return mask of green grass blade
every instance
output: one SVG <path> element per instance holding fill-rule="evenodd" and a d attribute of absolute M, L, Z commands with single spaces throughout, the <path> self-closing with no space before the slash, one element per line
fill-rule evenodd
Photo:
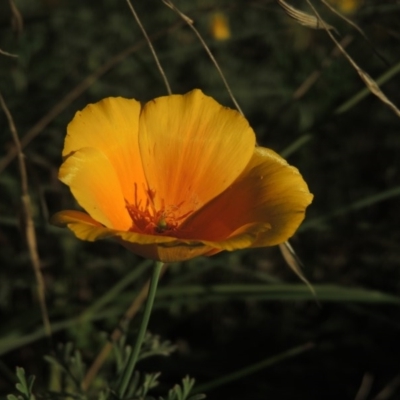
<path fill-rule="evenodd" d="M 315 301 L 315 297 L 304 284 L 224 284 L 211 286 L 193 285 L 159 287 L 155 302 L 155 308 L 168 308 L 172 305 L 198 305 L 223 302 L 232 299 L 238 300 L 269 301 Z M 353 303 L 386 304 L 400 306 L 400 297 L 395 296 L 377 291 L 359 288 L 350 288 L 323 284 L 314 286 L 317 298 L 320 302 Z M 127 296 L 119 296 L 118 301 L 118 307 L 111 307 L 100 312 L 88 314 L 85 318 L 79 317 L 58 322 L 51 324 L 54 333 L 88 321 L 101 320 L 121 312 L 132 299 L 132 292 Z M 0 339 L 0 355 L 4 354 L 42 338 L 46 335 L 42 327 L 29 334 L 4 337 Z"/>
<path fill-rule="evenodd" d="M 283 301 L 302 300 L 315 300 L 314 296 L 305 285 L 301 284 L 224 284 L 220 285 L 203 286 L 199 285 L 171 286 L 160 288 L 157 294 L 157 300 L 161 302 L 165 299 L 169 298 L 181 302 L 191 301 L 199 298 L 214 301 L 219 299 L 226 300 L 232 298 L 236 299 L 241 298 L 254 298 L 262 301 L 277 300 Z M 395 296 L 377 291 L 359 288 L 350 288 L 333 285 L 326 285 L 314 285 L 314 287 L 318 300 L 330 302 L 353 302 L 400 305 L 400 297 Z"/>
<path fill-rule="evenodd" d="M 89 316 L 94 314 L 108 304 L 113 300 L 128 286 L 139 278 L 152 264 L 152 260 L 145 260 L 137 266 L 133 267 L 132 271 L 127 275 L 125 276 L 105 293 L 105 294 L 98 299 L 83 312 L 80 317 L 81 319 L 86 320 Z"/>
<path fill-rule="evenodd" d="M 346 112 L 352 108 L 362 100 L 366 97 L 371 94 L 371 91 L 366 87 L 360 91 L 340 106 L 335 110 L 334 114 L 340 114 Z M 378 78 L 376 82 L 379 86 L 389 81 L 393 77 L 400 72 L 400 62 L 399 62 Z"/>
<path fill-rule="evenodd" d="M 261 370 L 283 361 L 290 358 L 294 357 L 307 351 L 315 346 L 311 343 L 306 343 L 269 358 L 236 371 L 204 384 L 195 387 L 192 393 L 203 393 L 227 384 L 241 379 L 247 376 L 255 373 Z"/>
<path fill-rule="evenodd" d="M 393 197 L 400 196 L 400 186 L 397 186 L 388 190 L 362 199 L 343 207 L 339 208 L 332 212 L 322 217 L 311 219 L 302 224 L 298 231 L 300 232 L 323 225 L 328 221 L 338 216 L 344 215 L 350 212 L 358 210 L 375 204 L 391 198 Z"/>
<path fill-rule="evenodd" d="M 301 136 L 293 142 L 282 151 L 281 150 L 280 154 L 283 158 L 287 158 L 298 150 L 312 139 L 313 139 L 313 135 L 310 134 L 306 134 Z"/>

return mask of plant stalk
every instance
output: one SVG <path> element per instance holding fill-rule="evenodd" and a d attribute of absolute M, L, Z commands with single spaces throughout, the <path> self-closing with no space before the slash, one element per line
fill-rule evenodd
<path fill-rule="evenodd" d="M 158 282 L 162 268 L 164 264 L 158 261 L 154 266 L 153 273 L 151 278 L 149 290 L 141 323 L 139 329 L 138 335 L 132 352 L 131 352 L 124 371 L 120 383 L 118 390 L 118 395 L 119 399 L 123 399 L 129 384 L 132 378 L 133 373 L 139 356 L 140 351 L 145 335 L 149 321 L 156 293 Z"/>

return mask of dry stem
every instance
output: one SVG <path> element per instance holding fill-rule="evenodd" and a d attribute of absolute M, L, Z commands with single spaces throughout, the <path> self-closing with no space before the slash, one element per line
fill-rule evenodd
<path fill-rule="evenodd" d="M 37 290 L 43 323 L 46 334 L 50 338 L 51 336 L 51 328 L 45 298 L 45 287 L 43 277 L 41 272 L 39 255 L 38 254 L 36 237 L 32 215 L 31 208 L 26 167 L 21 145 L 18 135 L 16 127 L 11 114 L 0 92 L 0 104 L 7 118 L 14 142 L 17 153 L 21 180 L 21 189 L 22 193 L 21 197 L 23 209 L 25 232 L 29 253 L 37 284 Z"/>
<path fill-rule="evenodd" d="M 176 7 L 171 0 L 162 0 L 165 5 L 166 5 L 178 14 L 181 19 L 186 23 L 195 34 L 199 40 L 218 72 L 227 90 L 232 101 L 239 112 L 243 115 L 244 114 L 235 98 L 231 89 L 217 61 L 198 30 L 194 26 L 193 21 Z"/>
<path fill-rule="evenodd" d="M 142 40 L 142 41 L 133 46 L 127 48 L 110 59 L 76 86 L 30 129 L 21 139 L 21 149 L 25 148 L 45 128 L 75 100 L 83 93 L 99 78 L 131 54 L 141 49 L 147 44 L 147 40 Z M 13 159 L 17 156 L 18 152 L 16 146 L 12 146 L 5 156 L 0 161 L 0 173 L 6 168 Z M 154 34 L 151 38 L 155 40 L 176 29 L 183 25 L 183 22 L 178 22 L 165 29 Z"/>
<path fill-rule="evenodd" d="M 169 95 L 173 94 L 172 93 L 169 82 L 166 75 L 164 70 L 162 67 L 151 41 L 145 29 L 130 0 L 127 0 L 127 3 L 137 23 L 141 30 L 150 49 L 156 63 L 158 69 L 163 79 Z"/>

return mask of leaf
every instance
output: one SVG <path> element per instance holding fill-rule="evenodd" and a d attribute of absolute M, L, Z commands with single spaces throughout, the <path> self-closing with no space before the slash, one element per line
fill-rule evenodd
<path fill-rule="evenodd" d="M 190 393 L 194 385 L 195 381 L 196 380 L 192 379 L 188 376 L 187 376 L 182 380 L 183 392 L 183 400 L 186 400 L 187 397 Z"/>
<path fill-rule="evenodd" d="M 287 15 L 295 20 L 300 24 L 309 28 L 316 29 L 330 29 L 336 31 L 334 27 L 326 23 L 321 21 L 320 19 L 313 15 L 306 13 L 295 8 L 287 3 L 283 0 L 278 0 L 279 5 L 284 9 Z"/>
<path fill-rule="evenodd" d="M 28 395 L 26 389 L 26 388 L 23 384 L 19 383 L 18 383 L 15 385 L 17 390 L 23 394 L 27 396 Z"/>
<path fill-rule="evenodd" d="M 23 394 L 27 398 L 29 398 L 29 390 L 27 382 L 24 368 L 18 367 L 17 366 L 16 373 L 17 377 L 19 381 L 20 382 L 16 383 L 16 389 Z"/>
<path fill-rule="evenodd" d="M 32 389 L 35 378 L 34 376 L 29 376 L 27 381 L 24 368 L 18 367 L 16 369 L 16 373 L 18 381 L 15 386 L 16 388 L 23 396 L 16 396 L 11 394 L 7 396 L 7 400 L 20 400 L 24 399 L 28 400 L 32 398 L 33 398 L 32 391 Z"/>
<path fill-rule="evenodd" d="M 188 376 L 186 376 L 182 381 L 182 386 L 178 385 L 176 385 L 169 391 L 167 400 L 200 400 L 204 398 L 201 394 L 199 398 L 198 396 L 200 395 L 195 395 L 196 396 L 190 398 L 188 397 L 192 389 L 195 382 L 196 381 Z"/>
<path fill-rule="evenodd" d="M 29 393 L 33 393 L 32 392 L 33 385 L 35 381 L 35 376 L 29 376 L 28 379 L 28 385 Z"/>

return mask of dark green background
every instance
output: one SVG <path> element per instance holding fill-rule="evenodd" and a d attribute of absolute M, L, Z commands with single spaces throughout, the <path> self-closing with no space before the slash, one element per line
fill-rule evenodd
<path fill-rule="evenodd" d="M 348 288 L 364 288 L 398 296 L 400 270 L 400 129 L 399 118 L 372 94 L 337 114 L 338 109 L 365 87 L 358 75 L 343 57 L 331 56 L 334 46 L 325 31 L 308 30 L 289 18 L 275 1 L 207 1 L 176 1 L 176 5 L 192 18 L 218 61 L 238 101 L 256 133 L 260 144 L 285 154 L 298 139 L 305 142 L 287 157 L 289 162 L 299 168 L 315 197 L 303 226 L 291 241 L 305 265 L 305 275 L 316 286 L 330 283 Z M 13 28 L 8 1 L 0 2 L 0 49 L 19 55 L 16 59 L 0 55 L 0 89 L 11 111 L 21 138 L 75 87 L 127 49 L 133 50 L 98 78 L 44 127 L 25 149 L 35 224 L 51 322 L 76 317 L 141 261 L 112 242 L 83 243 L 69 232 L 50 226 L 47 219 L 55 212 L 76 206 L 67 188 L 56 179 L 66 127 L 76 111 L 107 96 L 123 96 L 145 101 L 167 93 L 147 45 L 125 1 L 20 0 L 15 2 L 25 21 L 22 33 Z M 323 287 L 319 306 L 305 290 L 298 296 L 293 296 L 290 287 L 270 300 L 262 293 L 160 298 L 149 329 L 178 344 L 178 351 L 169 358 L 153 358 L 139 365 L 139 370 L 161 371 L 162 390 L 180 381 L 187 373 L 202 384 L 307 342 L 316 344 L 312 350 L 206 393 L 209 399 L 327 399 L 354 399 L 365 372 L 374 377 L 368 400 L 399 376 L 399 336 L 400 332 L 398 299 L 380 305 L 370 292 L 358 302 L 348 301 L 339 293 L 325 296 Z M 34 277 L 24 239 L 20 201 L 21 190 L 18 166 L 15 158 L 0 174 L 0 349 L 6 337 L 22 337 L 42 327 Z M 175 94 L 199 88 L 225 105 L 233 106 L 218 74 L 195 35 L 160 1 L 133 2 L 151 38 Z M 235 252 L 172 266 L 161 282 L 160 289 L 180 285 L 294 284 L 300 285 L 275 248 Z M 364 31 L 371 43 L 317 1 L 313 1 L 329 23 L 338 29 L 338 41 L 350 35 L 352 40 L 347 49 L 358 65 L 376 79 L 400 63 L 400 5 L 395 1 L 367 1 L 352 18 Z M 142 282 L 143 277 L 112 302 L 115 313 L 55 333 L 54 342 L 74 341 L 88 365 L 101 347 L 101 331 L 110 332 Z M 0 362 L 0 393 L 14 392 L 12 375 L 16 365 L 37 376 L 36 389 L 39 394 L 47 388 L 49 369 L 42 356 L 52 350 L 43 338 L 4 352 Z M 230 20 L 231 38 L 221 43 L 210 35 L 210 19 L 215 10 L 223 12 Z M 0 163 L 13 143 L 4 113 L 0 113 Z M 400 78 L 394 75 L 381 89 L 400 107 Z M 301 98 L 293 99 L 294 92 L 313 73 L 321 71 L 320 77 Z M 291 2 L 306 11 L 306 2 Z M 391 399 L 399 398 L 400 390 L 395 388 Z M 105 376 L 112 376 L 112 370 L 104 369 Z"/>

